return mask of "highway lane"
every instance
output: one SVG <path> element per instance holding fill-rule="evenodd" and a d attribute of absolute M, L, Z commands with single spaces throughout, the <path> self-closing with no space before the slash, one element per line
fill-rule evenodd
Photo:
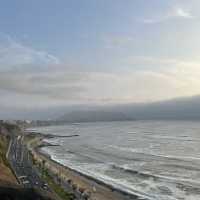
<path fill-rule="evenodd" d="M 8 159 L 11 165 L 11 166 L 15 173 L 20 183 L 21 184 L 26 188 L 38 188 L 50 192 L 54 193 L 48 186 L 48 184 L 43 180 L 39 171 L 34 166 L 31 159 L 30 158 L 28 150 L 26 146 L 23 141 L 24 137 L 20 135 L 20 136 L 11 138 L 10 149 L 8 153 Z M 62 184 L 68 192 L 73 192 L 76 197 L 75 199 L 78 200 L 87 199 L 82 197 L 80 193 L 72 190 L 73 189 L 70 189 L 69 185 L 63 182 Z"/>
<path fill-rule="evenodd" d="M 29 156 L 29 153 L 23 141 L 24 139 L 24 137 L 20 135 L 21 136 L 14 137 L 13 136 L 11 140 L 10 151 L 8 155 L 8 158 L 13 169 L 18 179 L 23 186 L 27 188 L 39 188 L 44 190 L 51 191 L 46 182 L 42 180 L 42 179 L 37 171 L 33 166 L 33 164 Z"/>

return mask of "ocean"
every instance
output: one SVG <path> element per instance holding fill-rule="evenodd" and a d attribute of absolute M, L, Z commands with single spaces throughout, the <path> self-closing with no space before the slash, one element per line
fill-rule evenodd
<path fill-rule="evenodd" d="M 78 137 L 46 139 L 47 142 L 60 145 L 58 146 L 45 147 L 41 150 L 50 155 L 52 159 L 62 164 L 100 180 L 117 188 L 133 194 L 137 194 L 148 199 L 165 200 L 200 200 L 200 122 L 196 121 L 128 121 L 126 122 L 103 122 L 70 124 L 62 126 L 54 126 L 33 128 L 35 131 L 46 134 L 64 135 L 63 136 L 76 134 L 80 135 Z"/>

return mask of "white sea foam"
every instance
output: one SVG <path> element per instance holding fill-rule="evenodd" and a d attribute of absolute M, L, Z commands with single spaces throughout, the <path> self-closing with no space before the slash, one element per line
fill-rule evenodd
<path fill-rule="evenodd" d="M 72 169 L 80 172 L 88 176 L 93 177 L 120 190 L 122 189 L 123 190 L 130 194 L 137 195 L 143 198 L 145 198 L 151 200 L 159 200 L 158 197 L 149 195 L 141 191 L 134 190 L 134 187 L 129 187 L 130 183 L 129 183 L 122 179 L 114 179 L 104 174 L 105 170 L 109 167 L 101 164 L 99 165 L 92 165 L 88 164 L 80 165 L 78 166 L 68 162 L 64 159 L 58 159 L 53 156 L 52 158 L 59 163 L 71 168 Z M 94 170 L 95 168 L 95 172 Z"/>
<path fill-rule="evenodd" d="M 111 185 L 117 189 L 123 190 L 129 193 L 130 194 L 137 195 L 144 198 L 148 199 L 161 200 L 175 200 L 175 198 L 173 197 L 169 197 L 157 195 L 149 195 L 149 193 L 145 193 L 143 189 L 143 188 L 136 186 L 132 185 L 131 182 L 121 179 L 115 179 L 108 176 L 107 176 L 105 172 L 110 169 L 110 166 L 114 163 L 110 163 L 110 165 L 109 165 L 101 164 L 92 164 L 86 163 L 79 165 L 76 163 L 71 162 L 72 157 L 67 156 L 68 159 L 64 158 L 60 158 L 55 154 L 51 151 L 48 152 L 51 152 L 51 158 L 59 163 L 71 168 L 84 174 L 95 178 L 101 181 Z M 151 190 L 148 188 L 152 188 L 155 183 L 150 179 L 149 179 L 147 191 Z"/>
<path fill-rule="evenodd" d="M 153 156 L 166 158 L 173 159 L 181 160 L 190 161 L 195 160 L 200 161 L 200 157 L 188 156 L 180 156 L 166 155 L 155 153 L 154 154 L 153 150 L 146 148 L 147 149 L 143 148 L 139 148 L 125 147 L 120 146 L 110 145 L 111 148 L 113 148 L 117 149 L 121 151 L 124 151 L 134 153 L 149 154 L 147 155 Z M 150 146 L 152 146 L 151 143 Z"/>

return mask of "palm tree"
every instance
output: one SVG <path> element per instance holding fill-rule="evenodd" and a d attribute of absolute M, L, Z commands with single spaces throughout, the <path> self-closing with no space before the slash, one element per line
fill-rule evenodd
<path fill-rule="evenodd" d="M 45 167 L 46 161 L 44 160 L 42 160 L 42 173 L 43 177 L 45 173 Z"/>

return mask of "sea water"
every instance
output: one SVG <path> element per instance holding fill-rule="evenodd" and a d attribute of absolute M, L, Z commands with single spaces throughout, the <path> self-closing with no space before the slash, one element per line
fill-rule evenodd
<path fill-rule="evenodd" d="M 70 124 L 62 126 L 57 126 L 41 127 L 35 128 L 36 132 L 66 136 L 76 134 L 80 136 L 76 137 L 47 139 L 46 141 L 60 146 L 45 147 L 42 150 L 47 153 L 56 161 L 62 164 L 107 183 L 118 189 L 144 197 L 148 199 L 169 200 L 200 200 L 200 122 L 196 121 L 128 121 L 126 122 L 108 122 L 82 123 Z"/>

